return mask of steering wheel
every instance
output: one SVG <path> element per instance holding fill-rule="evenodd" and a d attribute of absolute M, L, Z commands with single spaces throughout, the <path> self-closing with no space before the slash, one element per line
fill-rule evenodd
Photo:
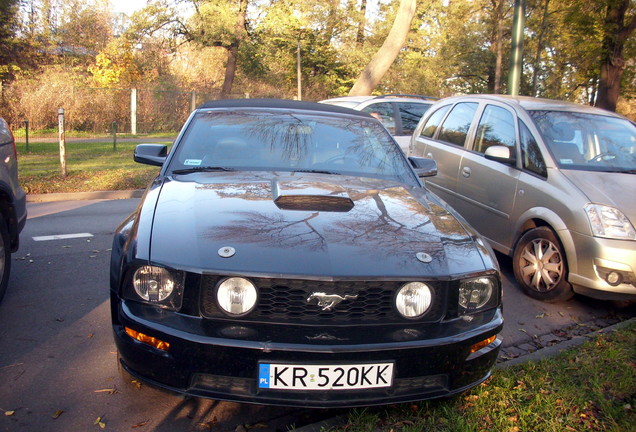
<path fill-rule="evenodd" d="M 605 160 L 616 159 L 617 156 L 614 153 L 610 152 L 602 152 L 593 157 L 589 162 L 595 162 L 593 163 L 600 162 L 601 160 Z"/>

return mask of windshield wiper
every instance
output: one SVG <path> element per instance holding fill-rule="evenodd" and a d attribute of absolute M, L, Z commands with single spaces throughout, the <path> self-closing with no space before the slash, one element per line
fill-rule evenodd
<path fill-rule="evenodd" d="M 218 166 L 198 166 L 196 167 L 187 168 L 174 170 L 173 169 L 172 174 L 187 174 L 201 172 L 209 172 L 230 171 L 234 171 L 234 168 L 230 168 Z"/>
<path fill-rule="evenodd" d="M 341 175 L 341 173 L 330 171 L 324 170 L 304 169 L 297 169 L 299 170 L 294 170 L 292 171 L 296 172 L 315 173 L 324 174 Z"/>

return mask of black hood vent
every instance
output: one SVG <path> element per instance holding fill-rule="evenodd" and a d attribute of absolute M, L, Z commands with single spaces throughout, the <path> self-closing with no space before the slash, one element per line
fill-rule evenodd
<path fill-rule="evenodd" d="M 347 193 L 341 186 L 327 182 L 291 181 L 278 181 L 274 180 L 272 186 L 273 199 L 278 208 L 285 210 L 314 211 L 329 212 L 348 212 L 354 207 L 354 203 Z"/>

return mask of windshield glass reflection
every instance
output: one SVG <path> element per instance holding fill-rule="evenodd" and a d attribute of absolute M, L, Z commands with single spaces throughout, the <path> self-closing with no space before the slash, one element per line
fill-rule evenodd
<path fill-rule="evenodd" d="M 295 113 L 255 110 L 227 112 L 211 111 L 199 113 L 194 119 L 179 144 L 170 166 L 170 172 L 183 174 L 187 169 L 198 170 L 209 166 L 211 170 L 222 168 L 237 170 L 264 171 L 296 171 L 354 175 L 397 180 L 401 182 L 417 183 L 415 178 L 398 146 L 380 124 L 376 120 L 353 117 Z"/>
<path fill-rule="evenodd" d="M 636 126 L 626 120 L 602 115 L 569 112 L 547 111 L 530 111 L 531 115 L 560 168 L 565 169 L 612 172 L 636 172 Z"/>

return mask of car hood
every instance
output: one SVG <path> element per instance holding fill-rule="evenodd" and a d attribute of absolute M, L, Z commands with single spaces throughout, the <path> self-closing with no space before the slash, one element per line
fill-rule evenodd
<path fill-rule="evenodd" d="M 476 244 L 476 234 L 444 208 L 437 198 L 425 189 L 383 180 L 330 175 L 252 172 L 237 173 L 200 173 L 166 178 L 157 200 L 152 228 L 150 258 L 152 262 L 196 272 L 220 272 L 224 274 L 263 275 L 299 275 L 318 278 L 367 277 L 396 278 L 429 276 L 442 278 L 484 270 L 483 246 Z"/>
<path fill-rule="evenodd" d="M 618 173 L 572 170 L 562 170 L 563 174 L 586 195 L 590 202 L 597 204 L 605 204 L 619 209 L 634 223 L 636 223 L 636 196 L 633 192 L 634 184 L 636 180 L 636 175 L 627 173 Z"/>

